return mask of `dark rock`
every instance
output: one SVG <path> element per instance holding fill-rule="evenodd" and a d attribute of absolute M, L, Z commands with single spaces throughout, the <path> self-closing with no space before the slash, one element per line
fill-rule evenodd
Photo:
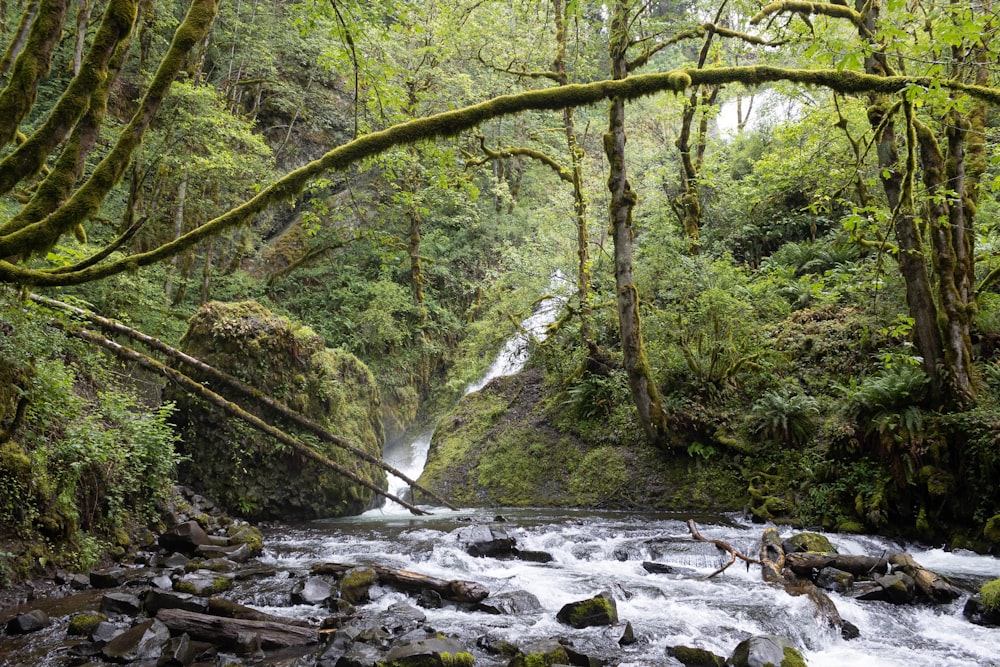
<path fill-rule="evenodd" d="M 102 596 L 100 607 L 101 612 L 109 615 L 120 614 L 131 616 L 139 614 L 142 610 L 142 605 L 138 597 L 130 594 L 117 592 L 112 592 Z"/>
<path fill-rule="evenodd" d="M 417 608 L 404 602 L 399 602 L 390 606 L 378 616 L 378 621 L 383 627 L 396 636 L 412 631 L 422 626 L 426 621 L 426 615 Z"/>
<path fill-rule="evenodd" d="M 376 647 L 363 643 L 355 643 L 350 650 L 341 655 L 333 664 L 337 667 L 371 667 L 376 664 L 383 658 L 383 652 Z"/>
<path fill-rule="evenodd" d="M 7 634 L 26 634 L 36 632 L 46 627 L 50 624 L 50 620 L 47 614 L 43 610 L 37 609 L 15 617 L 7 623 L 6 630 Z"/>
<path fill-rule="evenodd" d="M 522 550 L 514 548 L 512 551 L 513 555 L 519 560 L 538 563 L 546 563 L 551 562 L 555 559 L 550 553 L 542 551 L 532 550 Z"/>
<path fill-rule="evenodd" d="M 845 620 L 841 620 L 841 635 L 844 640 L 852 640 L 860 637 L 860 630 L 857 626 L 850 622 Z"/>
<path fill-rule="evenodd" d="M 622 635 L 618 641 L 619 645 L 626 646 L 636 644 L 638 640 L 634 632 L 631 622 L 627 622 Z"/>
<path fill-rule="evenodd" d="M 886 600 L 894 604 L 908 604 L 913 601 L 915 594 L 916 586 L 914 581 L 910 576 L 903 573 L 896 573 L 877 578 L 875 582 L 885 590 Z"/>
<path fill-rule="evenodd" d="M 82 612 L 74 615 L 70 618 L 67 629 L 67 634 L 73 636 L 82 636 L 86 637 L 90 636 L 100 623 L 107 621 L 107 617 L 103 614 L 94 612 Z"/>
<path fill-rule="evenodd" d="M 725 659 L 707 650 L 698 648 L 679 645 L 672 647 L 668 647 L 666 652 L 668 656 L 673 657 L 687 667 L 723 667 L 726 663 Z"/>
<path fill-rule="evenodd" d="M 210 559 L 223 558 L 236 563 L 243 563 L 253 555 L 251 549 L 248 545 L 244 544 L 229 546 L 223 546 L 211 544 L 197 546 L 194 555 Z"/>
<path fill-rule="evenodd" d="M 1000 612 L 987 609 L 983 603 L 981 596 L 977 594 L 968 599 L 963 609 L 963 615 L 973 624 L 989 627 L 1000 627 Z"/>
<path fill-rule="evenodd" d="M 617 548 L 613 550 L 613 555 L 615 559 L 621 562 L 625 562 L 629 560 L 629 553 L 627 549 L 621 548 Z"/>
<path fill-rule="evenodd" d="M 805 667 L 805 663 L 800 653 L 787 638 L 773 635 L 762 635 L 749 638 L 741 642 L 735 649 L 725 664 L 731 667 L 764 667 L 769 666 Z"/>
<path fill-rule="evenodd" d="M 115 637 L 103 647 L 102 654 L 111 661 L 125 663 L 146 660 L 154 660 L 160 657 L 170 637 L 169 631 L 165 625 L 156 619 L 151 619 L 136 625 Z"/>
<path fill-rule="evenodd" d="M 581 628 L 593 626 L 614 625 L 618 620 L 616 604 L 613 598 L 609 592 L 604 592 L 590 599 L 566 604 L 557 613 L 557 620 L 575 628 Z"/>
<path fill-rule="evenodd" d="M 563 646 L 569 659 L 569 665 L 583 667 L 605 667 L 610 661 L 595 654 L 587 653 L 574 647 L 572 643 L 564 641 Z"/>
<path fill-rule="evenodd" d="M 499 615 L 516 615 L 541 611 L 542 607 L 537 597 L 530 592 L 518 590 L 501 593 L 490 596 L 476 605 L 476 610 Z"/>
<path fill-rule="evenodd" d="M 309 577 L 296 583 L 292 589 L 291 596 L 293 604 L 317 605 L 321 605 L 328 601 L 333 594 L 333 589 L 330 583 L 326 580 L 320 577 Z"/>
<path fill-rule="evenodd" d="M 498 655 L 510 658 L 516 655 L 519 650 L 517 646 L 506 640 L 489 635 L 484 635 L 477 638 L 476 642 L 476 646 L 487 653 L 494 655 Z"/>
<path fill-rule="evenodd" d="M 511 556 L 516 542 L 515 538 L 511 537 L 505 529 L 497 527 L 481 525 L 477 525 L 458 529 L 457 536 L 459 542 L 465 549 L 468 554 L 479 557 L 498 557 Z"/>
<path fill-rule="evenodd" d="M 429 589 L 424 589 L 418 594 L 417 601 L 418 606 L 429 609 L 438 609 L 442 607 L 443 603 L 441 595 L 436 591 Z"/>
<path fill-rule="evenodd" d="M 209 603 L 207 598 L 197 596 L 187 593 L 182 593 L 161 589 L 150 589 L 144 596 L 144 607 L 148 615 L 153 616 L 161 609 L 173 608 L 200 613 L 208 613 Z"/>
<path fill-rule="evenodd" d="M 189 634 L 185 633 L 179 636 L 171 638 L 164 647 L 160 658 L 157 663 L 157 667 L 185 667 L 193 662 L 198 655 L 199 651 L 197 647 L 190 639 Z"/>
<path fill-rule="evenodd" d="M 110 569 L 92 571 L 89 576 L 89 583 L 94 588 L 100 589 L 115 588 L 123 586 L 125 582 L 127 571 L 121 568 L 112 568 Z"/>
<path fill-rule="evenodd" d="M 68 583 L 73 590 L 84 590 L 90 587 L 90 579 L 88 575 L 77 573 L 70 576 Z"/>
<path fill-rule="evenodd" d="M 815 582 L 818 587 L 828 591 L 836 592 L 842 594 L 846 593 L 852 589 L 855 581 L 854 576 L 847 572 L 830 567 L 827 567 L 820 570 L 816 577 Z"/>
<path fill-rule="evenodd" d="M 224 573 L 217 573 L 205 570 L 199 570 L 184 575 L 173 582 L 174 591 L 186 593 L 201 597 L 208 597 L 229 590 L 232 586 L 232 577 Z"/>
<path fill-rule="evenodd" d="M 186 566 L 190 559 L 186 556 L 184 554 L 175 552 L 171 554 L 162 561 L 161 565 L 166 568 L 173 570 L 179 569 L 183 570 Z"/>
<path fill-rule="evenodd" d="M 457 641 L 449 638 L 430 638 L 401 643 L 393 647 L 385 658 L 384 663 L 396 667 L 472 667 L 474 660 L 472 655 L 467 648 Z"/>
<path fill-rule="evenodd" d="M 169 551 L 181 553 L 189 556 L 194 555 L 198 546 L 213 544 L 213 540 L 196 521 L 187 521 L 176 526 L 161 534 L 158 539 L 158 545 Z"/>
<path fill-rule="evenodd" d="M 674 572 L 674 568 L 668 565 L 649 561 L 644 561 L 642 564 L 643 569 L 652 574 L 670 574 Z"/>
<path fill-rule="evenodd" d="M 124 631 L 116 625 L 106 621 L 104 621 L 97 624 L 92 631 L 90 635 L 91 640 L 103 645 L 112 640 Z"/>

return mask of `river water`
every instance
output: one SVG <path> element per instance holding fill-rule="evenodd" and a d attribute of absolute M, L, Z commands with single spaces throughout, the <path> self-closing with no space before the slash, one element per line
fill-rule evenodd
<path fill-rule="evenodd" d="M 486 585 L 492 593 L 530 591 L 541 603 L 540 611 L 513 616 L 498 616 L 456 608 L 426 609 L 428 627 L 464 638 L 468 645 L 483 635 L 523 645 L 539 638 L 566 637 L 621 666 L 680 665 L 665 655 L 666 648 L 677 644 L 704 648 L 726 657 L 742 639 L 759 634 L 783 634 L 801 649 L 810 667 L 857 665 L 917 667 L 1000 665 L 1000 630 L 974 626 L 961 615 L 966 596 L 951 604 L 897 606 L 880 602 L 861 602 L 831 593 L 843 618 L 861 628 L 861 638 L 847 641 L 814 617 L 812 605 L 806 597 L 793 597 L 761 580 L 759 567 L 736 564 L 714 579 L 704 578 L 728 559 L 712 545 L 692 540 L 682 516 L 606 512 L 521 509 L 452 511 L 436 509 L 431 517 L 415 517 L 406 513 L 386 512 L 280 529 L 266 535 L 266 561 L 281 571 L 302 571 L 317 562 L 377 563 L 444 579 L 468 579 Z M 990 578 L 1000 577 L 1000 559 L 967 553 L 902 545 L 877 537 L 830 534 L 829 538 L 841 553 L 879 555 L 907 549 L 920 564 L 971 590 Z M 498 512 L 506 521 L 498 524 L 516 538 L 518 549 L 547 551 L 555 560 L 545 564 L 469 556 L 456 533 L 470 523 L 492 522 Z M 615 598 L 621 623 L 612 628 L 573 629 L 556 621 L 556 613 L 567 602 L 585 599 L 608 589 Z M 723 540 L 751 556 L 757 553 L 762 527 L 731 516 L 697 517 L 703 536 Z M 400 601 L 415 602 L 402 592 L 379 590 L 372 604 L 382 609 Z M 632 647 L 617 647 L 627 620 L 641 641 Z M 248 601 L 276 613 L 289 614 L 288 608 L 269 608 L 264 587 Z M 641 566 L 644 560 L 673 566 L 672 574 L 650 574 Z M 503 665 L 507 661 L 476 652 L 477 665 Z M 304 606 L 295 613 L 323 615 L 318 611 Z"/>

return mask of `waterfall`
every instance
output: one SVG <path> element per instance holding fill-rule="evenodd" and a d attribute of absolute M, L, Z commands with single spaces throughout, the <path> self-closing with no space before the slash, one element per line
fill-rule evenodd
<path fill-rule="evenodd" d="M 482 377 L 468 386 L 464 395 L 479 391 L 495 378 L 513 375 L 522 370 L 528 359 L 530 342 L 534 341 L 544 341 L 548 326 L 555 322 L 566 301 L 566 297 L 562 295 L 571 284 L 560 271 L 556 271 L 550 280 L 548 295 L 537 303 L 532 314 L 521 322 L 517 332 L 506 342 Z M 412 479 L 418 478 L 424 467 L 433 433 L 431 429 L 420 433 L 413 441 L 399 441 L 387 444 L 383 456 L 384 460 L 398 469 Z M 409 492 L 408 483 L 393 475 L 389 475 L 388 488 L 391 493 L 400 497 Z M 403 510 L 398 504 L 387 501 L 381 509 L 373 510 L 377 514 L 381 512 Z"/>

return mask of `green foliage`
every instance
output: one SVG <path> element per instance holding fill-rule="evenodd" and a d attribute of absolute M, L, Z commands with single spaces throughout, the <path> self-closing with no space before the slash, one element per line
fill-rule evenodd
<path fill-rule="evenodd" d="M 765 392 L 758 401 L 754 403 L 750 410 L 750 429 L 752 433 L 758 434 L 777 442 L 793 446 L 799 446 L 805 444 L 816 430 L 819 411 L 817 401 L 812 397 L 784 387 L 777 390 Z"/>
<path fill-rule="evenodd" d="M 576 504 L 587 506 L 598 506 L 623 494 L 624 488 L 628 482 L 628 471 L 621 452 L 614 448 L 605 446 L 593 450 L 587 453 L 573 472 L 568 484 L 568 491 L 576 497 Z"/>

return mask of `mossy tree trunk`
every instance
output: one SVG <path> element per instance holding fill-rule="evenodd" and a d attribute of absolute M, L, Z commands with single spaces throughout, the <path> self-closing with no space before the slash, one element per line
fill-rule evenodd
<path fill-rule="evenodd" d="M 625 100 L 617 96 L 612 98 L 609 108 L 609 126 L 604 138 L 604 148 L 609 166 L 608 188 L 610 193 L 609 214 L 614 246 L 614 260 L 616 284 L 616 296 L 623 360 L 631 391 L 642 427 L 648 440 L 653 444 L 662 445 L 666 442 L 666 419 L 657 388 L 649 367 L 642 336 L 638 293 L 633 274 L 634 230 L 632 213 L 638 198 L 628 180 L 626 163 Z M 626 0 L 617 0 L 613 8 L 609 45 L 612 79 L 621 80 L 628 76 L 629 10 Z"/>

